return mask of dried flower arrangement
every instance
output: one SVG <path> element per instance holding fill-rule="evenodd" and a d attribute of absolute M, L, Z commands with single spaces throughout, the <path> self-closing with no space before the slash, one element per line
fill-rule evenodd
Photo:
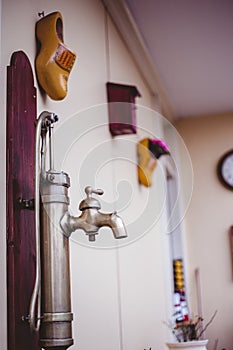
<path fill-rule="evenodd" d="M 203 326 L 203 321 L 204 321 L 202 317 L 198 316 L 194 319 L 188 320 L 190 321 L 185 321 L 173 324 L 172 322 L 165 322 L 166 324 L 172 332 L 178 342 L 186 342 L 194 340 L 198 340 L 202 339 L 203 334 L 214 319 L 216 315 L 217 311 L 214 312 L 214 313 L 207 324 Z"/>

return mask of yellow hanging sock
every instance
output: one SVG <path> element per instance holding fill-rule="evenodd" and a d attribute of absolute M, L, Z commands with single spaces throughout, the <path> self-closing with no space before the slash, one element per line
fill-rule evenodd
<path fill-rule="evenodd" d="M 69 75 L 76 58 L 76 54 L 70 51 L 65 45 L 63 39 L 63 22 L 61 12 L 54 12 L 39 20 L 36 25 L 36 36 L 40 46 L 39 52 L 35 60 L 37 77 L 40 85 L 52 100 L 63 100 L 67 94 L 67 84 Z"/>
<path fill-rule="evenodd" d="M 149 138 L 145 138 L 139 142 L 137 147 L 138 159 L 138 177 L 139 183 L 149 188 L 152 184 L 152 174 L 157 165 L 157 160 L 156 158 L 152 156 L 152 154 L 149 150 Z"/>

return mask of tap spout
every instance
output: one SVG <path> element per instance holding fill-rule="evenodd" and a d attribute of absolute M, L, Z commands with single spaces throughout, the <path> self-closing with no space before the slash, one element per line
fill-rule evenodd
<path fill-rule="evenodd" d="M 108 214 L 102 213 L 95 208 L 90 208 L 82 211 L 82 214 L 78 217 L 71 216 L 68 211 L 65 213 L 60 222 L 61 227 L 65 236 L 68 237 L 70 236 L 72 232 L 76 231 L 77 229 L 81 229 L 85 231 L 88 236 L 89 234 L 89 240 L 94 242 L 95 236 L 98 232 L 100 228 L 105 226 L 111 228 L 115 239 L 126 238 L 127 236 L 126 229 L 123 221 L 121 217 L 115 212 Z"/>
<path fill-rule="evenodd" d="M 106 214 L 99 212 L 98 211 L 97 220 L 97 225 L 100 227 L 106 226 L 112 229 L 113 234 L 115 239 L 117 239 L 126 238 L 127 236 L 126 228 L 122 219 L 116 212 L 114 212 L 110 214 Z"/>

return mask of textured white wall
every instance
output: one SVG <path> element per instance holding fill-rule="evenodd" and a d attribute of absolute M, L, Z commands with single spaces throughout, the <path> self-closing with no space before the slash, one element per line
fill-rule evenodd
<path fill-rule="evenodd" d="M 2 191 L 5 192 L 5 93 L 6 89 L 5 68 L 9 64 L 11 55 L 14 51 L 23 50 L 28 56 L 33 67 L 36 52 L 35 35 L 35 23 L 38 19 L 38 12 L 45 11 L 45 15 L 56 10 L 62 12 L 64 23 L 64 41 L 68 47 L 77 53 L 77 60 L 70 75 L 67 96 L 63 101 L 56 102 L 42 95 L 38 88 L 38 114 L 44 110 L 54 111 L 61 118 L 55 129 L 55 163 L 57 168 L 68 172 L 71 178 L 71 210 L 75 215 L 79 215 L 77 207 L 84 194 L 84 186 L 89 185 L 105 189 L 105 194 L 101 199 L 103 212 L 108 212 L 117 209 L 126 223 L 129 238 L 125 241 L 128 245 L 118 249 L 109 230 L 102 230 L 95 244 L 90 248 L 83 232 L 74 233 L 71 240 L 71 257 L 72 301 L 75 318 L 73 325 L 75 344 L 73 348 L 78 348 L 83 350 L 92 348 L 104 350 L 111 349 L 140 350 L 146 348 L 163 348 L 168 333 L 162 321 L 166 319 L 166 268 L 168 251 L 165 237 L 162 233 L 161 213 L 164 209 L 165 188 L 164 175 L 160 165 L 154 173 L 153 185 L 149 190 L 138 185 L 136 167 L 137 162 L 136 143 L 145 136 L 161 137 L 163 135 L 162 122 L 158 114 L 150 110 L 151 97 L 147 87 L 140 75 L 131 56 L 108 17 L 110 65 L 110 78 L 107 73 L 106 59 L 105 12 L 101 2 L 96 0 L 49 1 L 3 0 L 2 22 L 3 26 L 2 39 L 2 71 L 1 113 L 4 126 L 1 130 L 1 168 L 3 173 L 0 184 Z M 136 85 L 142 96 L 138 100 L 137 114 L 138 134 L 112 138 L 108 130 L 108 117 L 106 101 L 106 83 L 109 78 L 114 82 Z M 6 288 L 4 284 L 0 291 L 1 327 L 1 349 L 6 350 Z M 3 209 L 0 219 L 1 274 L 5 282 L 5 213 Z M 1 197 L 1 204 L 5 209 L 5 197 Z"/>
<path fill-rule="evenodd" d="M 195 276 L 194 272 L 196 268 L 200 268 L 200 275 L 202 291 L 203 315 L 206 322 L 210 319 L 215 310 L 219 310 L 214 321 L 207 330 L 206 335 L 209 340 L 209 349 L 213 348 L 216 340 L 218 339 L 218 349 L 222 348 L 231 349 L 233 341 L 232 331 L 233 313 L 232 315 L 233 303 L 233 298 L 232 267 L 229 236 L 229 229 L 232 224 L 232 192 L 224 188 L 220 183 L 217 177 L 216 169 L 218 161 L 223 154 L 232 148 L 232 139 L 233 121 L 232 114 L 224 115 L 188 119 L 180 121 L 176 125 L 188 148 L 192 160 L 194 175 L 194 185 L 192 199 L 185 219 L 188 262 L 188 271 L 189 289 L 194 315 L 197 315 L 197 298 Z"/>

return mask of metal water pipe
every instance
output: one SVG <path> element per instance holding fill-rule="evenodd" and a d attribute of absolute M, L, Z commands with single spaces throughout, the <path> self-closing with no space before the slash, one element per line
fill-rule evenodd
<path fill-rule="evenodd" d="M 37 121 L 35 148 L 35 216 L 36 238 L 36 275 L 34 287 L 31 299 L 28 319 L 32 332 L 39 332 L 39 345 L 46 350 L 65 350 L 73 344 L 72 331 L 72 324 L 73 316 L 71 308 L 70 273 L 69 240 L 70 233 L 78 229 L 83 229 L 92 242 L 100 227 L 107 226 L 111 228 L 115 238 L 123 238 L 127 236 L 123 220 L 115 213 L 105 214 L 100 212 L 100 202 L 91 197 L 92 193 L 102 194 L 103 190 L 94 190 L 90 185 L 85 188 L 87 196 L 80 204 L 80 209 L 83 213 L 78 217 L 74 217 L 69 214 L 69 204 L 68 189 L 70 185 L 70 178 L 65 172 L 54 170 L 53 153 L 53 143 L 52 139 L 54 123 L 58 121 L 56 114 L 48 112 L 42 112 Z M 48 163 L 49 169 L 45 170 Z"/>

